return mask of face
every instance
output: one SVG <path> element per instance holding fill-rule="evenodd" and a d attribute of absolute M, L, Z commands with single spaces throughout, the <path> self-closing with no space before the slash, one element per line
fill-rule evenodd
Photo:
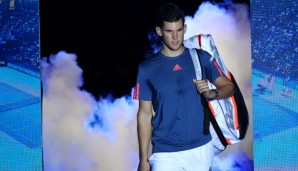
<path fill-rule="evenodd" d="M 184 35 L 186 31 L 186 24 L 183 24 L 183 22 L 181 18 L 179 21 L 175 22 L 164 22 L 164 26 L 162 28 L 158 27 L 156 27 L 156 31 L 159 36 L 162 36 L 164 45 L 163 50 L 165 51 L 172 52 L 177 51 L 179 52 L 184 49 L 183 48 L 182 44 L 184 39 Z"/>

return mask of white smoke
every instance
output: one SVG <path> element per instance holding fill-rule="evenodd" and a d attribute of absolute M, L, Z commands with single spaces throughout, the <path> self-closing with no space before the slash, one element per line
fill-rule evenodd
<path fill-rule="evenodd" d="M 42 64 L 43 70 L 43 81 L 44 85 L 43 104 L 43 135 L 44 162 L 45 170 L 51 170 L 55 171 L 60 170 L 87 171 L 110 170 L 108 171 L 132 170 L 136 167 L 137 159 L 136 121 L 135 116 L 137 108 L 137 101 L 132 100 L 131 97 L 124 97 L 117 99 L 101 99 L 97 101 L 90 93 L 80 89 L 82 85 L 82 70 L 78 67 L 75 54 L 70 54 L 63 51 L 51 57 L 49 63 L 44 59 Z"/>
<path fill-rule="evenodd" d="M 218 4 L 213 4 L 210 2 L 204 2 L 199 7 L 193 17 L 189 16 L 186 17 L 187 31 L 185 35 L 186 39 L 195 35 L 202 34 L 211 34 L 214 40 L 220 55 L 228 68 L 234 76 L 244 97 L 249 113 L 252 114 L 252 98 L 251 75 L 251 32 L 248 6 L 245 4 L 237 4 L 229 2 Z M 250 123 L 246 137 L 240 144 L 233 145 L 233 147 L 228 146 L 228 149 L 220 155 L 225 155 L 231 153 L 231 152 L 236 153 L 240 148 L 245 150 L 250 158 L 252 158 L 252 130 L 251 132 L 252 124 L 252 115 L 250 115 Z M 220 7 L 224 5 L 226 7 Z"/>
<path fill-rule="evenodd" d="M 42 105 L 43 121 L 43 133 L 44 167 L 44 171 L 64 171 L 68 170 L 77 171 L 135 171 L 138 163 L 138 148 L 136 128 L 136 116 L 138 105 L 138 101 L 132 100 L 132 96 L 127 96 L 115 99 L 111 97 L 97 99 L 90 93 L 82 89 L 84 82 L 82 76 L 82 70 L 76 63 L 77 55 L 62 51 L 54 55 L 49 57 L 49 60 L 43 59 L 42 63 L 43 101 Z M 251 112 L 251 97 L 250 72 L 251 68 L 250 47 L 250 26 L 247 6 L 239 4 L 230 4 L 229 8 L 221 8 L 217 5 L 205 2 L 199 8 L 194 17 L 186 17 L 186 21 L 188 28 L 187 37 L 200 33 L 207 33 L 212 35 L 217 47 L 227 66 L 231 70 L 243 92 L 250 114 Z M 245 150 L 245 154 L 251 157 L 252 149 L 251 136 L 248 132 L 248 136 L 244 142 L 245 145 L 240 144 L 234 145 L 226 150 L 235 156 L 227 155 L 217 157 L 223 157 L 233 163 L 240 148 Z M 215 162 L 214 170 L 227 167 L 225 163 Z"/>

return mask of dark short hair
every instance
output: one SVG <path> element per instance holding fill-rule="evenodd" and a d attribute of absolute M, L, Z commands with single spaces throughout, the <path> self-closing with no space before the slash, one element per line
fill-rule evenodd
<path fill-rule="evenodd" d="M 156 25 L 160 27 L 162 27 L 164 23 L 163 23 L 164 21 L 169 22 L 176 22 L 182 19 L 184 25 L 185 20 L 184 16 L 184 12 L 176 5 L 172 3 L 167 3 L 163 5 L 162 5 L 159 10 L 157 17 L 157 21 Z"/>

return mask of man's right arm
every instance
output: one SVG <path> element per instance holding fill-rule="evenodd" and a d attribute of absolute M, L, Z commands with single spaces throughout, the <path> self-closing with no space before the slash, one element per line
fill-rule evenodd
<path fill-rule="evenodd" d="M 148 161 L 148 155 L 149 145 L 152 134 L 152 129 L 151 120 L 153 115 L 152 108 L 152 102 L 150 101 L 139 100 L 139 107 L 137 117 L 137 130 L 138 134 L 139 150 L 140 163 L 139 168 L 141 170 L 145 170 L 150 169 Z"/>

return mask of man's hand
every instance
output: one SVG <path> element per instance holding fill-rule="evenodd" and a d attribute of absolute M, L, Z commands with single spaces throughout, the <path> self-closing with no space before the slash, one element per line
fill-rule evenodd
<path fill-rule="evenodd" d="M 203 92 L 204 97 L 210 99 L 210 98 L 214 98 L 215 96 L 214 92 L 209 89 L 208 82 L 205 80 L 199 80 L 193 79 L 193 82 L 196 86 L 197 90 L 201 95 Z"/>
<path fill-rule="evenodd" d="M 150 171 L 150 165 L 148 161 L 146 160 L 141 160 L 138 167 L 138 171 Z"/>
<path fill-rule="evenodd" d="M 216 90 L 212 89 L 209 89 L 208 83 L 207 80 L 199 80 L 193 79 L 193 83 L 196 85 L 197 89 L 197 91 L 201 94 L 203 93 L 204 97 L 208 99 L 222 99 L 230 97 L 234 94 L 234 86 L 232 82 L 224 75 L 222 75 L 217 78 L 216 79 L 213 83 L 216 88 Z"/>

